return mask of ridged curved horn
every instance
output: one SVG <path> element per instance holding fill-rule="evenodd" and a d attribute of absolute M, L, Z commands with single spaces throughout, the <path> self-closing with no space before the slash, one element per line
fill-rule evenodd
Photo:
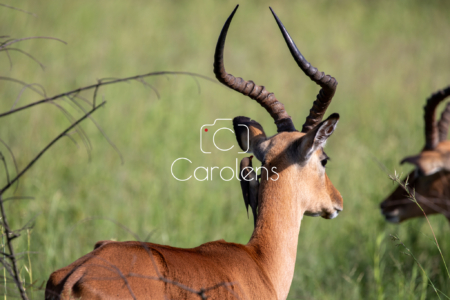
<path fill-rule="evenodd" d="M 223 59 L 223 52 L 228 29 L 234 15 L 239 6 L 238 4 L 225 23 L 218 40 L 215 51 L 214 60 L 214 73 L 219 81 L 228 87 L 245 95 L 256 101 L 267 110 L 274 120 L 277 127 L 278 132 L 287 131 L 296 131 L 291 118 L 285 110 L 284 105 L 275 98 L 274 94 L 267 91 L 264 86 L 258 86 L 252 81 L 246 81 L 241 78 L 237 78 L 230 74 L 228 74 L 225 70 Z"/>
<path fill-rule="evenodd" d="M 435 110 L 439 103 L 443 101 L 446 97 L 450 95 L 450 85 L 446 88 L 438 91 L 432 94 L 427 100 L 426 104 L 424 108 L 425 114 L 424 112 L 425 130 L 425 137 L 426 143 L 424 149 L 427 150 L 432 150 L 438 145 L 439 141 L 438 130 L 435 119 Z"/>
<path fill-rule="evenodd" d="M 448 102 L 444 111 L 442 112 L 441 117 L 438 123 L 439 139 L 440 143 L 441 142 L 447 139 L 449 126 L 450 124 L 450 102 Z"/>
<path fill-rule="evenodd" d="M 273 10 L 269 7 L 282 33 L 288 47 L 291 53 L 301 70 L 313 81 L 321 87 L 321 89 L 315 100 L 308 116 L 302 128 L 302 132 L 306 133 L 320 123 L 335 93 L 338 84 L 335 78 L 329 75 L 326 75 L 322 72 L 320 72 L 309 63 L 300 52 L 284 26 Z"/>

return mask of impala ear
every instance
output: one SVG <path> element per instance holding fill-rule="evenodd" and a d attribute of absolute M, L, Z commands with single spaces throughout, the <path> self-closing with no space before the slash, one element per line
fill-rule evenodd
<path fill-rule="evenodd" d="M 323 147 L 328 139 L 334 131 L 339 120 L 339 114 L 335 113 L 330 115 L 326 120 L 320 123 L 299 140 L 300 141 L 299 150 L 301 158 L 305 161 L 309 159 L 314 152 L 321 147 Z"/>
<path fill-rule="evenodd" d="M 399 164 L 408 163 L 415 165 L 423 175 L 428 176 L 440 171 L 445 168 L 444 161 L 441 154 L 437 152 L 433 151 L 423 151 L 422 153 L 416 156 L 410 156 L 403 159 Z"/>
<path fill-rule="evenodd" d="M 240 116 L 233 119 L 233 125 L 237 141 L 241 149 L 245 152 L 250 153 L 254 153 L 258 160 L 263 161 L 264 159 L 265 152 L 261 144 L 268 139 L 261 125 L 257 122 L 247 117 Z"/>

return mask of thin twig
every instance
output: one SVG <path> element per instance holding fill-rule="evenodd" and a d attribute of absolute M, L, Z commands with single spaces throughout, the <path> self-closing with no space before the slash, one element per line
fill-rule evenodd
<path fill-rule="evenodd" d="M 25 51 L 21 50 L 22 49 L 7 47 L 9 48 L 4 48 L 0 50 L 1 51 L 5 51 L 8 53 L 8 57 L 9 55 L 8 51 L 11 50 L 17 51 L 27 56 L 33 60 L 37 63 L 39 64 L 43 71 L 45 68 L 45 66 L 38 60 L 33 56 Z M 12 60 L 11 62 L 11 68 L 12 66 Z"/>
<path fill-rule="evenodd" d="M 31 86 L 35 85 L 39 87 L 43 90 L 43 94 L 46 98 L 46 92 L 43 86 L 37 83 L 33 83 L 25 85 L 24 85 L 16 98 L 16 99 L 11 107 L 10 111 L 11 110 L 13 110 L 16 105 L 21 97 L 24 91 Z"/>
<path fill-rule="evenodd" d="M 35 17 L 36 17 L 38 16 L 34 13 L 29 12 L 15 7 L 4 4 L 1 4 L 0 2 L 0 6 L 2 6 L 15 10 L 26 13 L 27 14 L 31 15 Z"/>
<path fill-rule="evenodd" d="M 28 86 L 27 87 L 35 92 L 41 96 L 46 97 L 45 95 L 38 90 L 28 84 L 24 82 L 13 78 L 2 76 L 0 76 L 0 80 L 12 81 L 13 82 L 18 83 L 24 86 Z"/>
<path fill-rule="evenodd" d="M 103 102 L 91 110 L 89 112 L 79 119 L 60 134 L 53 140 L 42 150 L 39 153 L 20 173 L 5 186 L 0 190 L 0 195 L 1 195 L 15 182 L 43 155 L 49 148 L 68 132 L 88 117 L 99 108 L 105 105 L 106 103 L 107 102 Z"/>
<path fill-rule="evenodd" d="M 91 158 L 91 154 L 92 146 L 88 136 L 85 132 L 81 126 L 77 126 L 76 125 L 75 130 L 79 135 L 84 144 L 85 145 L 88 156 L 88 157 L 89 162 Z M 68 111 L 58 104 L 53 101 L 49 102 L 49 103 L 55 106 L 63 112 L 63 113 L 69 121 L 71 123 L 73 123 L 75 119 Z"/>
<path fill-rule="evenodd" d="M 124 164 L 124 159 L 122 154 L 118 148 L 115 144 L 108 136 L 104 130 L 96 120 L 91 116 L 89 116 L 89 118 L 94 124 L 109 144 L 116 152 L 118 154 L 122 164 Z M 87 113 L 86 109 L 82 106 L 70 96 L 66 97 L 71 101 L 70 103 L 74 105 L 84 113 Z M 95 102 L 95 97 L 94 100 Z"/>
<path fill-rule="evenodd" d="M 12 69 L 13 65 L 12 60 L 10 56 L 9 51 L 6 49 L 5 48 L 6 54 L 7 55 L 10 65 L 10 72 Z"/>
<path fill-rule="evenodd" d="M 144 79 L 139 78 L 135 80 L 137 81 L 143 84 L 143 85 L 148 87 L 154 91 L 158 99 L 160 99 L 160 95 L 157 89 L 150 84 L 143 80 Z"/>
<path fill-rule="evenodd" d="M 0 150 L 0 160 L 3 162 L 5 170 L 7 182 L 9 183 L 10 182 L 10 178 L 8 169 L 6 161 L 4 156 Z"/>
<path fill-rule="evenodd" d="M 4 198 L 3 201 L 4 203 L 8 201 L 15 200 L 34 200 L 35 198 L 36 197 L 26 196 L 11 196 L 13 197 Z"/>
<path fill-rule="evenodd" d="M 0 143 L 1 143 L 6 147 L 10 154 L 13 160 L 14 165 L 16 173 L 17 175 L 18 173 L 18 169 L 17 162 L 13 153 L 9 146 L 1 139 L 0 138 Z M 16 192 L 19 185 L 19 181 L 17 181 L 17 184 L 14 192 Z"/>
<path fill-rule="evenodd" d="M 2 199 L 3 192 L 0 192 L 0 209 L 2 217 L 2 223 L 6 237 L 6 243 L 8 247 L 9 253 L 8 257 L 11 263 L 12 275 L 12 279 L 13 278 L 21 296 L 23 300 L 28 300 L 25 290 L 21 281 L 20 276 L 17 265 L 14 249 L 12 245 L 12 240 L 17 236 L 11 235 L 11 231 L 7 220 L 3 202 Z M 6 269 L 7 264 L 3 263 Z M 7 184 L 10 186 L 10 183 Z"/>
<path fill-rule="evenodd" d="M 79 147 L 79 146 L 75 139 L 72 137 L 70 133 L 66 134 L 65 136 L 71 140 L 76 146 L 78 149 Z"/>
<path fill-rule="evenodd" d="M 54 139 L 42 150 L 39 153 L 22 171 L 17 174 L 15 178 L 8 182 L 0 191 L 0 210 L 2 217 L 2 223 L 6 237 L 6 243 L 8 247 L 9 253 L 7 256 L 11 264 L 11 272 L 10 273 L 12 276 L 23 300 L 28 300 L 24 287 L 20 279 L 20 276 L 17 265 L 17 258 L 14 249 L 12 245 L 12 240 L 18 236 L 10 228 L 7 220 L 6 213 L 4 206 L 4 201 L 2 201 L 2 197 L 5 191 L 30 169 L 33 165 L 49 148 L 76 126 L 99 108 L 103 106 L 107 102 L 104 102 L 99 105 L 87 113 L 82 117 L 72 124 L 65 130 Z M 1 260 L 6 269 L 8 265 L 5 260 Z M 26 227 L 28 223 L 24 226 Z M 23 230 L 24 228 L 20 229 Z"/>
<path fill-rule="evenodd" d="M 47 39 L 56 40 L 63 43 L 67 45 L 67 43 L 66 42 L 62 40 L 57 38 L 51 37 L 37 36 L 39 37 L 29 37 L 17 39 L 12 40 L 8 42 L 4 43 L 0 45 L 0 50 L 7 47 L 8 46 L 15 43 L 26 40 L 35 39 Z"/>
<path fill-rule="evenodd" d="M 125 82 L 130 80 L 134 80 L 146 77 L 163 75 L 167 74 L 176 75 L 188 75 L 194 78 L 198 77 L 212 82 L 217 83 L 216 81 L 209 77 L 194 73 L 188 72 L 176 72 L 163 71 L 159 72 L 155 72 L 129 77 L 107 81 L 102 81 L 96 84 L 80 88 L 67 92 L 48 98 L 43 99 L 29 104 L 7 112 L 1 113 L 0 118 L 22 110 L 44 103 L 52 101 L 59 98 L 63 97 L 83 91 L 92 89 L 97 88 L 101 86 L 112 84 L 120 82 Z M 27 84 L 18 80 L 6 77 L 0 77 L 0 79 L 9 80 L 20 83 L 25 85 Z"/>

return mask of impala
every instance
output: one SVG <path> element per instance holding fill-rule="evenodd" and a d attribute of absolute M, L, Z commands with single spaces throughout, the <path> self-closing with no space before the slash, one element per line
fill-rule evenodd
<path fill-rule="evenodd" d="M 343 201 L 339 192 L 332 184 L 324 171 L 328 158 L 323 149 L 325 142 L 335 129 L 339 118 L 339 114 L 332 114 L 323 122 L 322 118 L 335 93 L 337 81 L 332 77 L 316 70 L 301 54 L 277 16 L 272 12 L 291 52 L 302 71 L 321 88 L 301 132 L 296 130 L 292 120 L 281 103 L 263 87 L 226 73 L 223 62 L 223 52 L 227 32 L 238 5 L 227 20 L 219 37 L 214 56 L 214 72 L 218 80 L 230 88 L 250 97 L 267 110 L 274 120 L 278 131 L 276 135 L 268 138 L 259 123 L 246 117 L 236 117 L 233 121 L 236 137 L 241 148 L 253 153 L 263 165 L 258 194 L 258 214 L 255 228 L 248 244 L 243 245 L 220 240 L 206 243 L 195 248 L 184 249 L 150 243 L 134 241 L 123 242 L 101 241 L 96 244 L 94 250 L 68 266 L 56 271 L 51 275 L 46 288 L 46 299 L 72 298 L 93 299 L 198 299 L 198 295 L 181 288 L 179 284 L 199 290 L 223 283 L 230 283 L 205 292 L 209 299 L 286 299 L 293 277 L 297 251 L 298 236 L 303 215 L 333 219 L 343 208 Z M 247 145 L 247 129 L 238 124 L 245 124 L 249 129 L 249 145 Z M 272 167 L 276 167 L 277 175 L 272 172 Z M 278 176 L 278 180 L 272 180 L 274 176 Z"/>
<path fill-rule="evenodd" d="M 413 164 L 415 168 L 408 176 L 408 187 L 424 211 L 423 213 L 418 205 L 412 201 L 408 199 L 407 194 L 403 187 L 399 185 L 380 205 L 382 214 L 384 215 L 387 221 L 398 223 L 411 218 L 432 214 L 441 213 L 450 221 L 450 141 L 446 139 L 450 122 L 450 103 L 448 103 L 440 118 L 439 122 L 436 123 L 435 116 L 435 112 L 437 105 L 450 95 L 450 86 L 431 95 L 428 99 L 424 108 L 425 112 L 424 118 L 425 122 L 425 147 L 418 155 L 406 157 L 400 162 Z"/>

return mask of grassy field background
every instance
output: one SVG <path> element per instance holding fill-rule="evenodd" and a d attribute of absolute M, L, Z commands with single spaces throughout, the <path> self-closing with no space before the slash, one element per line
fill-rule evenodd
<path fill-rule="evenodd" d="M 450 283 L 425 219 L 412 220 L 398 226 L 385 223 L 377 206 L 394 187 L 387 173 L 411 171 L 409 166 L 398 166 L 402 157 L 419 152 L 424 143 L 422 108 L 429 94 L 450 84 L 450 2 L 446 1 L 247 1 L 241 4 L 229 31 L 225 53 L 226 71 L 265 86 L 283 102 L 300 129 L 320 88 L 304 76 L 293 60 L 267 6 L 274 9 L 307 59 L 318 69 L 336 77 L 340 85 L 327 114 L 339 112 L 342 120 L 325 148 L 332 161 L 327 165 L 327 174 L 344 198 L 344 210 L 336 220 L 304 217 L 300 233 L 296 268 L 289 299 L 438 299 L 415 261 L 390 239 L 390 234 L 397 235 L 418 259 L 437 288 L 449 297 Z M 188 177 L 197 166 L 234 167 L 236 159 L 244 156 L 235 152 L 202 154 L 199 148 L 199 127 L 218 119 L 244 115 L 260 121 L 269 135 L 277 131 L 269 115 L 255 102 L 218 84 L 199 79 L 200 93 L 193 77 L 179 76 L 156 77 L 146 80 L 160 92 L 160 98 L 150 89 L 137 82 L 123 83 L 100 89 L 99 95 L 109 102 L 93 116 L 120 151 L 124 163 L 90 120 L 82 125 L 93 145 L 89 155 L 80 138 L 75 134 L 76 145 L 68 138 L 61 140 L 24 176 L 15 195 L 35 196 L 34 200 L 10 201 L 7 205 L 11 226 L 18 229 L 31 219 L 34 224 L 29 243 L 25 233 L 14 242 L 18 251 L 30 251 L 32 281 L 44 282 L 51 272 L 68 264 L 91 250 L 97 240 L 134 240 L 133 236 L 116 223 L 121 223 L 144 239 L 148 234 L 152 242 L 181 247 L 193 247 L 211 240 L 224 239 L 231 242 L 246 243 L 251 235 L 253 221 L 247 218 L 238 181 L 175 181 L 170 172 L 171 162 L 180 157 L 190 158 L 192 165 L 180 163 L 176 173 Z M 31 53 L 47 67 L 43 70 L 25 55 L 10 51 L 12 66 L 5 52 L 0 53 L 0 75 L 42 85 L 49 96 L 95 83 L 100 78 L 129 76 L 156 71 L 190 71 L 213 78 L 212 67 L 215 44 L 224 22 L 237 3 L 228 1 L 50 1 L 2 0 L 7 4 L 35 13 L 36 17 L 0 6 L 0 34 L 18 38 L 32 36 L 52 36 L 66 41 L 67 45 L 51 40 L 29 40 L 16 44 L 18 48 Z M 0 138 L 12 148 L 20 168 L 24 167 L 46 144 L 70 124 L 55 106 L 45 104 L 0 119 Z M 449 224 L 443 216 L 432 216 L 430 220 L 447 262 L 450 254 Z M 0 113 L 9 110 L 23 88 L 18 84 L 0 80 Z M 42 98 L 25 89 L 17 105 L 22 105 Z M 23 278 L 30 282 L 28 258 L 26 254 L 20 265 Z M 29 289 L 32 299 L 43 299 L 43 291 Z M 76 116 L 81 115 L 65 100 L 59 101 Z M 12 295 L 12 285 L 1 286 L 1 294 Z M 223 134 L 223 144 L 235 143 L 232 135 Z M 7 181 L 2 170 L 0 180 L 2 185 Z M 91 100 L 92 92 L 81 94 Z M 0 150 L 6 156 L 7 150 L 0 144 Z M 10 170 L 13 162 L 7 157 Z"/>

